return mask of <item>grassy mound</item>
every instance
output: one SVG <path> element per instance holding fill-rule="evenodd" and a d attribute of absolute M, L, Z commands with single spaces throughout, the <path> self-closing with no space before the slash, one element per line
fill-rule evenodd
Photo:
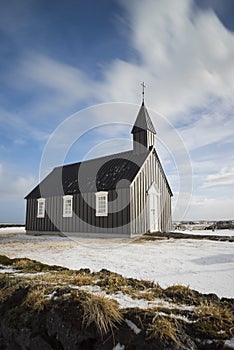
<path fill-rule="evenodd" d="M 47 341 L 57 344 L 55 348 L 61 349 L 53 337 L 58 338 L 58 331 L 64 336 L 64 330 L 60 330 L 61 324 L 65 324 L 69 329 L 70 338 L 79 343 L 84 338 L 91 337 L 84 343 L 86 347 L 97 341 L 100 349 L 109 349 L 103 345 L 110 341 L 110 349 L 116 343 L 125 344 L 127 348 L 137 348 L 140 343 L 143 348 L 174 349 L 203 349 L 204 342 L 212 343 L 212 349 L 221 349 L 225 341 L 234 336 L 234 299 L 219 299 L 215 294 L 205 295 L 186 286 L 176 285 L 163 289 L 156 283 L 124 277 L 119 274 L 104 270 L 92 273 L 87 268 L 76 271 L 56 266 L 51 266 L 28 259 L 10 259 L 4 256 L 0 256 L 0 264 L 6 267 L 10 267 L 9 273 L 0 273 L 0 310 L 2 317 L 0 324 L 0 342 L 1 335 L 11 331 L 3 333 L 7 322 L 10 322 L 10 329 L 26 327 L 31 337 L 32 325 L 38 328 L 38 336 L 45 332 Z M 55 327 L 48 321 L 48 317 L 57 320 L 55 333 L 45 327 Z M 137 334 L 129 327 L 129 320 L 138 329 Z M 128 303 L 127 307 L 120 303 L 126 299 Z M 48 332 L 55 335 L 49 340 Z M 60 347 L 65 349 L 70 347 L 66 346 Z M 30 345 L 25 347 L 30 349 Z"/>

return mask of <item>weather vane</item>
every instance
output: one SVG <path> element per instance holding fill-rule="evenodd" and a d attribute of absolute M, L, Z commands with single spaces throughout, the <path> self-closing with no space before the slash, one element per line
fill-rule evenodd
<path fill-rule="evenodd" d="M 146 84 L 145 86 L 144 82 L 141 83 L 142 89 L 142 103 L 144 103 L 144 98 L 145 90 Z"/>

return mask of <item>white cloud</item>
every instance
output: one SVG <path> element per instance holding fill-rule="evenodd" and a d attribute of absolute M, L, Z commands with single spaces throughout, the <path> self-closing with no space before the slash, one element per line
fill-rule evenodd
<path fill-rule="evenodd" d="M 103 86 L 103 90 L 99 90 L 103 95 L 115 100 L 119 99 L 136 101 L 136 92 L 140 90 L 139 82 L 145 79 L 147 87 L 146 94 L 148 104 L 159 112 L 175 117 L 177 113 L 186 111 L 193 106 L 202 106 L 210 99 L 211 95 L 228 99 L 233 97 L 234 89 L 234 35 L 225 28 L 215 14 L 211 11 L 193 13 L 193 2 L 188 0 L 179 0 L 173 3 L 169 0 L 161 1 L 149 0 L 143 1 L 137 0 L 133 2 L 120 1 L 128 13 L 129 39 L 139 58 L 137 62 L 126 62 L 119 60 L 115 60 L 112 65 L 106 66 L 105 79 Z"/>
<path fill-rule="evenodd" d="M 4 164 L 0 163 L 0 178 L 2 176 L 3 172 L 3 165 Z"/>
<path fill-rule="evenodd" d="M 36 139 L 38 141 L 44 141 L 49 137 L 49 133 L 47 132 L 42 131 L 42 130 L 35 126 L 24 118 L 20 117 L 15 114 L 1 108 L 0 109 L 0 119 L 2 128 L 6 126 L 10 128 L 10 132 L 8 132 L 9 136 L 13 138 L 15 143 L 20 144 L 22 145 L 26 141 L 20 137 L 19 139 L 19 135 L 24 137 Z M 11 131 L 13 130 L 17 132 L 17 137 L 16 139 L 16 134 Z"/>
<path fill-rule="evenodd" d="M 5 200 L 7 202 L 11 201 L 14 208 L 14 202 L 20 200 L 24 201 L 23 200 L 23 199 L 26 195 L 36 184 L 36 180 L 32 175 L 24 176 L 17 174 L 17 172 L 4 164 L 0 163 L 0 197 L 1 205 L 4 205 Z"/>
<path fill-rule="evenodd" d="M 193 0 L 179 0 L 175 2 L 168 0 L 161 1 L 147 0 L 143 2 L 137 0 L 133 2 L 121 2 L 124 9 L 129 28 L 127 40 L 131 49 L 135 50 L 138 59 L 126 61 L 115 59 L 111 62 L 102 66 L 103 72 L 103 80 L 98 82 L 93 81 L 77 68 L 48 57 L 40 53 L 26 53 L 17 69 L 13 72 L 8 82 L 21 89 L 41 88 L 40 92 L 43 96 L 44 101 L 38 101 L 38 109 L 43 113 L 47 109 L 52 111 L 64 107 L 75 105 L 82 101 L 93 101 L 110 102 L 115 101 L 139 103 L 141 98 L 140 83 L 143 79 L 146 83 L 146 99 L 149 105 L 158 112 L 170 116 L 171 120 L 181 120 L 182 116 L 177 113 L 183 113 L 183 120 L 191 119 L 188 114 L 184 115 L 191 107 L 204 106 L 210 102 L 212 96 L 222 98 L 230 102 L 234 93 L 234 34 L 228 31 L 212 11 L 199 11 L 193 12 Z M 120 26 L 124 25 L 122 20 Z"/>
<path fill-rule="evenodd" d="M 79 69 L 46 56 L 42 54 L 26 52 L 18 66 L 7 79 L 8 83 L 12 86 L 28 90 L 40 89 L 34 111 L 36 115 L 73 106 L 84 100 L 107 102 L 117 101 L 140 103 L 140 81 L 145 80 L 147 85 L 146 96 L 148 105 L 160 113 L 170 116 L 171 120 L 187 121 L 191 120 L 191 115 L 187 114 L 191 107 L 204 106 L 214 98 L 222 98 L 230 102 L 234 93 L 234 34 L 228 31 L 212 11 L 193 11 L 194 5 L 193 0 L 179 0 L 175 2 L 168 0 L 161 1 L 149 0 L 144 1 L 137 0 L 130 2 L 120 2 L 125 10 L 125 21 L 129 28 L 127 40 L 130 48 L 135 50 L 138 59 L 126 61 L 115 59 L 103 67 L 103 80 L 98 82 L 90 79 Z M 123 26 L 123 20 L 119 25 Z"/>
<path fill-rule="evenodd" d="M 124 9 L 129 29 L 127 40 L 130 48 L 135 50 L 138 59 L 126 61 L 115 59 L 103 67 L 103 80 L 98 82 L 93 81 L 78 69 L 42 54 L 26 52 L 19 65 L 8 79 L 8 83 L 20 89 L 32 90 L 40 88 L 37 107 L 34 111 L 37 115 L 75 105 L 84 100 L 107 102 L 117 101 L 139 103 L 141 98 L 140 83 L 143 79 L 146 83 L 146 98 L 148 105 L 160 113 L 170 116 L 171 120 L 187 121 L 191 120 L 191 115 L 187 113 L 191 107 L 204 106 L 214 98 L 222 98 L 230 102 L 234 93 L 234 34 L 228 31 L 212 11 L 201 11 L 193 12 L 193 0 L 179 0 L 175 2 L 168 0 L 161 1 L 149 0 L 143 1 L 136 0 L 132 2 L 121 2 Z"/>
<path fill-rule="evenodd" d="M 179 129 L 181 135 L 187 146 L 190 151 L 201 147 L 220 142 L 225 143 L 229 141 L 233 140 L 234 128 L 234 119 L 225 115 L 221 115 L 221 113 L 215 113 L 215 111 L 208 114 L 201 114 L 198 120 L 190 123 L 187 127 Z"/>
<path fill-rule="evenodd" d="M 234 183 L 234 168 L 229 169 L 225 168 L 222 168 L 219 173 L 207 175 L 204 185 L 204 187 L 218 186 L 225 185 L 233 185 Z"/>
<path fill-rule="evenodd" d="M 26 143 L 26 141 L 24 139 L 20 138 L 16 138 L 14 141 L 15 144 L 21 146 L 21 145 L 25 145 Z"/>
<path fill-rule="evenodd" d="M 228 220 L 233 219 L 233 215 L 234 199 L 232 198 L 223 198 L 219 199 L 213 198 L 208 198 L 193 196 L 192 200 L 187 212 L 186 217 L 193 220 Z"/>
<path fill-rule="evenodd" d="M 227 220 L 233 219 L 234 198 L 223 197 L 221 198 L 209 198 L 204 195 L 194 195 L 190 196 L 190 193 L 174 193 L 174 196 L 172 204 L 173 210 L 173 220 L 177 221 L 184 220 Z M 178 202 L 178 195 L 180 198 Z M 186 208 L 186 211 L 183 209 Z"/>
<path fill-rule="evenodd" d="M 24 198 L 31 190 L 36 184 L 35 176 L 29 175 L 24 175 L 18 174 L 16 170 L 9 165 L 4 163 L 0 163 L 0 219 L 0 223 L 23 223 L 25 216 L 25 202 Z"/>
<path fill-rule="evenodd" d="M 88 77 L 77 68 L 71 66 L 41 54 L 33 52 L 35 53 L 26 53 L 21 59 L 20 63 L 12 73 L 11 77 L 8 78 L 8 83 L 21 90 L 35 90 L 40 89 L 37 97 L 39 110 L 46 112 L 54 110 L 63 107 L 67 107 L 87 98 L 87 97 L 92 98 L 93 92 L 94 82 L 89 80 Z M 16 75 L 18 79 L 14 79 Z M 37 112 L 36 107 L 34 112 Z"/>

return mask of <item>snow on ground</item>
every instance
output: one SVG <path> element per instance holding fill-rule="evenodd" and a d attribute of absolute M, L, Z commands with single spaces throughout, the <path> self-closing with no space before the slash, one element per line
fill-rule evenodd
<path fill-rule="evenodd" d="M 1 227 L 0 230 L 0 234 L 11 233 L 25 233 L 25 227 Z"/>
<path fill-rule="evenodd" d="M 124 276 L 147 280 L 152 280 L 159 283 L 164 288 L 170 285 L 177 284 L 181 284 L 200 291 L 204 293 L 215 293 L 220 296 L 230 297 L 234 297 L 234 248 L 233 243 L 205 240 L 180 239 L 160 240 L 143 243 L 135 243 L 127 239 L 124 240 L 118 239 L 107 240 L 103 239 L 78 239 L 75 241 L 66 237 L 46 236 L 27 236 L 24 234 L 8 234 L 0 234 L 0 254 L 4 254 L 10 257 L 26 257 L 40 261 L 44 263 L 60 265 L 73 269 L 89 268 L 93 271 L 98 271 L 104 268 L 121 274 Z"/>
<path fill-rule="evenodd" d="M 233 338 L 230 340 L 225 341 L 225 346 L 228 346 L 229 349 L 234 349 L 234 338 Z"/>
<path fill-rule="evenodd" d="M 211 231 L 213 230 L 193 230 L 187 229 L 185 230 L 175 230 L 174 233 L 191 234 L 197 235 L 201 235 L 212 236 L 212 235 L 219 236 L 230 236 L 230 237 L 234 236 L 234 230 L 226 229 Z M 3 227 L 5 228 L 0 228 L 0 234 L 10 233 L 14 234 L 15 233 L 21 233 L 25 234 L 25 227 Z"/>
<path fill-rule="evenodd" d="M 113 348 L 112 350 L 124 350 L 125 348 L 125 346 L 120 344 L 121 343 L 117 343 Z"/>
<path fill-rule="evenodd" d="M 5 266 L 1 264 L 0 265 L 0 273 L 4 274 L 5 273 L 13 273 L 15 272 L 15 268 L 14 270 L 11 266 Z"/>
<path fill-rule="evenodd" d="M 126 324 L 128 325 L 135 334 L 139 334 L 141 331 L 142 330 L 138 328 L 131 320 L 125 319 Z"/>
<path fill-rule="evenodd" d="M 212 231 L 213 230 L 192 230 L 186 229 L 188 230 L 176 230 L 173 232 L 178 233 L 189 234 L 200 235 L 213 236 L 211 235 L 220 236 L 234 236 L 234 230 L 225 229 Z"/>

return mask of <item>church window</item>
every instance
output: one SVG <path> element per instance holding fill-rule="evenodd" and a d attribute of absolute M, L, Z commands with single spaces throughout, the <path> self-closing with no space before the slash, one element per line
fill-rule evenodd
<path fill-rule="evenodd" d="M 37 218 L 44 218 L 45 216 L 45 198 L 41 198 L 37 199 Z"/>
<path fill-rule="evenodd" d="M 72 211 L 73 201 L 73 197 L 70 195 L 65 195 L 67 196 L 63 196 L 63 217 L 72 217 Z"/>
<path fill-rule="evenodd" d="M 96 193 L 96 216 L 107 216 L 108 214 L 108 192 L 104 191 L 101 191 Z"/>

